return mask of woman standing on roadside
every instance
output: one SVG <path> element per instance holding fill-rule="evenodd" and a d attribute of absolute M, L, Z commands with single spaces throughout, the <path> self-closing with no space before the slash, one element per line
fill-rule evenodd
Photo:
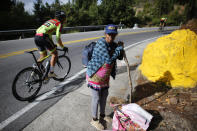
<path fill-rule="evenodd" d="M 91 124 L 96 128 L 99 130 L 103 130 L 104 126 L 99 122 L 98 117 L 98 105 L 100 105 L 100 120 L 102 119 L 107 121 L 108 123 L 109 121 L 108 117 L 105 116 L 105 110 L 108 93 L 110 74 L 115 80 L 116 70 L 116 60 L 119 59 L 123 59 L 123 42 L 119 42 L 118 44 L 114 42 L 115 38 L 118 34 L 116 25 L 111 24 L 106 26 L 105 31 L 105 37 L 98 40 L 94 48 L 91 60 L 88 62 L 86 76 L 87 81 L 87 85 L 90 89 L 91 87 L 92 95 L 92 105 L 91 103 L 92 119 Z"/>

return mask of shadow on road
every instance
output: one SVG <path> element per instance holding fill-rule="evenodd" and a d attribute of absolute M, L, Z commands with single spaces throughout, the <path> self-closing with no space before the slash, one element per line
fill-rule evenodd
<path fill-rule="evenodd" d="M 85 80 L 85 76 L 83 73 L 82 75 L 75 79 L 71 82 L 63 86 L 57 87 L 60 88 L 56 90 L 54 94 L 53 92 L 53 95 L 50 96 L 43 100 L 42 101 L 48 100 L 51 99 L 58 97 L 63 96 L 69 93 L 74 91 L 82 86 Z M 36 98 L 37 98 L 49 91 L 51 91 L 49 90 L 45 92 L 44 92 L 41 94 L 37 95 L 35 99 L 31 101 L 28 102 L 32 102 L 36 100 Z"/>

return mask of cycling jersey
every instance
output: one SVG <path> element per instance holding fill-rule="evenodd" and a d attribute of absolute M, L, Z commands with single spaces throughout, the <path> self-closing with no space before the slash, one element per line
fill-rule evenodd
<path fill-rule="evenodd" d="M 160 18 L 162 19 L 159 21 L 164 22 L 168 19 L 164 18 Z"/>
<path fill-rule="evenodd" d="M 37 34 L 43 33 L 44 34 L 48 34 L 50 39 L 52 40 L 52 36 L 53 32 L 57 31 L 56 32 L 56 38 L 57 42 L 59 41 L 61 34 L 62 29 L 62 25 L 60 21 L 56 19 L 51 19 L 47 21 L 43 24 L 43 25 L 39 27 L 36 31 Z"/>

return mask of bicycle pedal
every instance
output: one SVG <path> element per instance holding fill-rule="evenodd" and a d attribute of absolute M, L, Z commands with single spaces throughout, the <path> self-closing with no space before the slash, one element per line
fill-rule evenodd
<path fill-rule="evenodd" d="M 46 77 L 43 82 L 43 84 L 47 84 L 48 83 L 50 79 L 47 77 Z"/>

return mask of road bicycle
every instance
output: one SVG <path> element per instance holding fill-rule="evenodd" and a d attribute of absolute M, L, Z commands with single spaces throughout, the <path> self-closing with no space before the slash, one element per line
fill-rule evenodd
<path fill-rule="evenodd" d="M 164 31 L 165 24 L 164 26 L 163 24 L 159 26 L 159 31 Z"/>
<path fill-rule="evenodd" d="M 159 31 L 163 31 L 164 29 L 164 28 L 161 24 L 159 27 Z"/>
<path fill-rule="evenodd" d="M 50 54 L 43 58 L 41 64 L 40 62 L 38 63 L 35 55 L 34 52 L 39 50 L 33 50 L 31 51 L 24 52 L 32 55 L 35 62 L 32 67 L 27 67 L 23 69 L 16 75 L 12 84 L 12 91 L 13 95 L 17 100 L 24 101 L 31 101 L 36 98 L 36 96 L 40 90 L 42 86 L 42 84 L 44 84 L 48 83 L 50 79 L 48 76 L 48 75 L 50 68 L 50 59 L 46 59 L 52 56 Z M 54 80 L 59 81 L 63 81 L 69 73 L 71 68 L 71 62 L 69 58 L 66 54 L 67 52 L 61 49 L 57 49 L 58 53 L 63 52 L 63 54 L 59 55 L 58 56 L 58 57 L 54 71 L 57 76 L 58 77 L 53 77 Z M 45 67 L 44 65 L 45 63 Z"/>

